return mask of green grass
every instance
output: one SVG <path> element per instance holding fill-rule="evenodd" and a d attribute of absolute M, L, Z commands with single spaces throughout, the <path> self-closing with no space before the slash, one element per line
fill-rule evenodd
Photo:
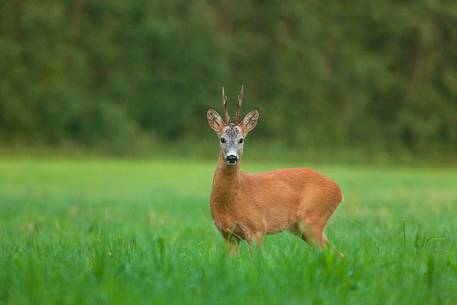
<path fill-rule="evenodd" d="M 57 160 L 0 160 L 0 304 L 355 304 L 457 304 L 457 169 L 431 169 L 340 167 L 318 166 L 319 170 L 337 180 L 344 190 L 345 200 L 330 222 L 327 233 L 330 239 L 346 256 L 343 261 L 330 253 L 322 253 L 313 250 L 295 236 L 285 233 L 266 238 L 263 252 L 250 254 L 245 244 L 238 256 L 231 258 L 212 222 L 209 212 L 209 195 L 214 162 L 171 161 Z M 268 164 L 246 164 L 245 169 L 256 171 L 288 166 Z"/>

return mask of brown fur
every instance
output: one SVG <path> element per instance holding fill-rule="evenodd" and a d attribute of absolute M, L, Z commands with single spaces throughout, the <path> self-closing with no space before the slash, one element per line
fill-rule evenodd
<path fill-rule="evenodd" d="M 254 174 L 241 172 L 239 163 L 235 166 L 227 166 L 220 155 L 218 164 L 213 181 L 213 187 L 210 199 L 211 215 L 216 226 L 223 236 L 232 246 L 235 252 L 239 241 L 245 240 L 250 244 L 255 241 L 258 246 L 261 245 L 264 235 L 288 230 L 300 235 L 305 240 L 316 246 L 326 248 L 328 241 L 324 232 L 328 220 L 339 204 L 342 199 L 340 188 L 335 182 L 311 169 L 301 168 L 286 169 Z"/>

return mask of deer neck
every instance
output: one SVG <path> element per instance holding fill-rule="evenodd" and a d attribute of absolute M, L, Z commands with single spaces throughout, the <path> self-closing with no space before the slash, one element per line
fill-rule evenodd
<path fill-rule="evenodd" d="M 240 185 L 240 162 L 238 161 L 236 165 L 232 166 L 228 166 L 225 162 L 222 153 L 219 155 L 219 159 L 213 180 L 213 195 L 215 205 L 228 206 L 233 200 L 239 189 Z"/>

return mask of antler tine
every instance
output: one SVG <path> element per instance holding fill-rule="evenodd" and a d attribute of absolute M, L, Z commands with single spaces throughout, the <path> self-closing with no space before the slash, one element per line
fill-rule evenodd
<path fill-rule="evenodd" d="M 235 121 L 238 125 L 239 120 L 239 116 L 243 100 L 244 92 L 244 83 L 241 87 L 240 93 L 237 98 L 237 104 L 235 117 Z"/>
<path fill-rule="evenodd" d="M 223 85 L 222 88 L 222 103 L 225 115 L 226 123 L 227 124 L 231 123 L 230 122 L 230 119 L 227 102 L 227 97 L 225 96 L 224 87 Z"/>

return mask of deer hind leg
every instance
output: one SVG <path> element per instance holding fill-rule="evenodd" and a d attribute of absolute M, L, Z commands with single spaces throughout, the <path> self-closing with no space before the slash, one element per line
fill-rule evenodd
<path fill-rule="evenodd" d="M 330 243 L 324 231 L 325 226 L 316 226 L 306 225 L 305 222 L 302 222 L 302 225 L 299 225 L 300 230 L 299 234 L 300 234 L 303 240 L 313 247 L 322 250 L 327 249 L 330 244 L 332 251 L 338 255 L 339 257 L 344 258 L 344 254 L 337 249 L 334 245 Z"/>
<path fill-rule="evenodd" d="M 323 198 L 322 194 L 314 194 L 314 196 L 308 196 L 307 198 L 303 198 L 300 205 L 298 213 L 298 217 L 300 221 L 298 225 L 302 239 L 312 246 L 319 249 L 326 249 L 330 243 L 325 234 L 325 229 L 328 221 L 338 205 L 340 203 L 332 198 Z"/>
<path fill-rule="evenodd" d="M 306 242 L 313 247 L 320 249 L 326 249 L 329 243 L 329 242 L 323 230 L 322 226 L 314 223 L 307 223 L 303 220 L 299 225 L 299 233 L 302 239 Z"/>
<path fill-rule="evenodd" d="M 325 247 L 323 248 L 327 248 L 329 245 L 331 246 L 331 250 L 338 256 L 341 258 L 344 258 L 344 254 L 337 249 L 332 243 L 330 243 L 325 233 L 323 233 L 323 242 L 325 243 Z"/>

